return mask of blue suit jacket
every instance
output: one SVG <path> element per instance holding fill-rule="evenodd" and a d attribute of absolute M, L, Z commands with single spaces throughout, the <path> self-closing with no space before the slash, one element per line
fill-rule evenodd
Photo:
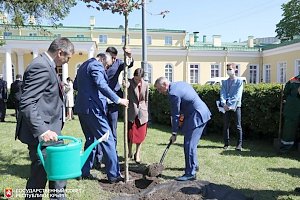
<path fill-rule="evenodd" d="M 174 82 L 170 84 L 168 94 L 171 105 L 172 125 L 172 132 L 178 132 L 179 122 L 179 118 L 180 114 L 184 114 L 184 121 L 182 127 L 182 132 L 186 133 L 187 132 L 196 128 L 209 121 L 211 117 L 211 113 L 207 106 L 201 99 L 191 85 L 185 82 Z"/>
<path fill-rule="evenodd" d="M 75 112 L 79 114 L 89 114 L 90 109 L 97 108 L 104 112 L 106 115 L 107 109 L 107 98 L 108 98 L 115 103 L 118 103 L 119 97 L 112 91 L 108 85 L 108 78 L 106 74 L 105 70 L 102 64 L 93 57 L 82 64 L 78 70 L 77 75 L 74 82 L 74 89 L 78 91 L 78 94 L 76 98 L 75 107 Z"/>
<path fill-rule="evenodd" d="M 120 87 L 118 79 L 119 79 L 119 76 L 122 71 L 123 69 L 124 71 L 124 62 L 122 60 L 118 59 L 117 59 L 116 60 L 113 64 L 106 72 L 108 77 L 108 81 L 109 87 L 121 97 L 122 97 L 121 87 Z M 128 67 L 129 68 L 131 68 L 133 65 L 133 60 Z"/>
<path fill-rule="evenodd" d="M 225 104 L 229 106 L 229 107 L 233 107 L 235 110 L 237 107 L 241 107 L 241 103 L 243 90 L 243 81 L 237 77 L 234 79 L 233 80 L 232 85 L 229 85 L 229 79 L 222 81 L 222 86 L 220 94 L 220 98 L 221 104 L 223 107 Z"/>

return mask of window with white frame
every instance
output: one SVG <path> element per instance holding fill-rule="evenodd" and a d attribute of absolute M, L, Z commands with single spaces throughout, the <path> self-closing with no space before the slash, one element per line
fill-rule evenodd
<path fill-rule="evenodd" d="M 271 81 L 271 65 L 270 64 L 266 64 L 264 65 L 263 76 L 263 81 L 266 83 L 270 83 Z"/>
<path fill-rule="evenodd" d="M 103 44 L 107 44 L 107 35 L 99 35 L 99 43 Z"/>
<path fill-rule="evenodd" d="M 236 76 L 238 76 L 239 78 L 240 74 L 240 65 L 238 64 L 236 64 L 235 75 Z"/>
<path fill-rule="evenodd" d="M 54 37 L 59 38 L 61 37 L 61 34 L 59 32 L 58 34 L 54 34 Z"/>
<path fill-rule="evenodd" d="M 84 36 L 85 35 L 79 34 L 75 37 L 83 38 Z"/>
<path fill-rule="evenodd" d="M 147 45 L 151 45 L 152 43 L 152 37 L 148 35 L 147 37 L 147 41 L 146 39 L 147 42 Z"/>
<path fill-rule="evenodd" d="M 152 65 L 148 63 L 148 82 L 151 83 L 152 83 Z"/>
<path fill-rule="evenodd" d="M 165 45 L 172 45 L 172 36 L 165 36 Z"/>
<path fill-rule="evenodd" d="M 29 33 L 29 36 L 37 36 L 37 33 Z"/>
<path fill-rule="evenodd" d="M 199 83 L 199 64 L 190 64 L 189 75 L 190 73 L 190 82 L 191 84 L 195 84 Z"/>
<path fill-rule="evenodd" d="M 165 76 L 171 83 L 173 80 L 172 78 L 173 74 L 173 68 L 171 64 L 167 64 L 165 67 Z"/>
<path fill-rule="evenodd" d="M 300 73 L 300 59 L 296 59 L 298 60 L 295 60 L 295 76 L 299 75 Z"/>
<path fill-rule="evenodd" d="M 220 65 L 218 64 L 211 64 L 211 78 L 218 77 L 220 77 Z"/>
<path fill-rule="evenodd" d="M 258 83 L 258 66 L 256 65 L 250 65 L 249 68 L 249 83 Z"/>
<path fill-rule="evenodd" d="M 12 36 L 12 32 L 3 32 L 3 36 Z"/>
<path fill-rule="evenodd" d="M 282 84 L 286 83 L 286 75 L 287 63 L 285 62 L 280 62 L 279 64 L 278 62 L 277 69 L 277 82 L 282 83 Z"/>
<path fill-rule="evenodd" d="M 122 44 L 126 43 L 125 42 L 125 35 L 122 35 Z M 131 43 L 130 42 L 130 37 L 128 35 L 128 39 L 127 44 Z"/>

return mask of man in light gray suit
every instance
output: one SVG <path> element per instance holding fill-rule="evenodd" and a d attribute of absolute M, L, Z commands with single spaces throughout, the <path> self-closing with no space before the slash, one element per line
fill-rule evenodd
<path fill-rule="evenodd" d="M 184 144 L 185 166 L 185 174 L 175 179 L 181 181 L 196 180 L 196 173 L 198 165 L 197 150 L 197 146 L 199 142 L 202 135 L 204 129 L 207 123 L 211 117 L 211 113 L 207 106 L 200 98 L 196 92 L 191 85 L 185 82 L 174 82 L 170 83 L 167 78 L 161 77 L 156 80 L 155 84 L 155 88 L 161 93 L 168 95 L 171 107 L 172 125 L 172 135 L 170 138 L 173 144 L 176 140 L 178 130 L 179 132 L 180 120 L 180 115 L 184 115 L 184 120 L 181 127 L 181 131 L 184 135 Z"/>
<path fill-rule="evenodd" d="M 46 173 L 37 154 L 37 148 L 39 141 L 45 141 L 45 146 L 61 142 L 56 137 L 61 134 L 61 130 L 63 126 L 64 118 L 64 113 L 63 92 L 61 86 L 61 81 L 56 72 L 56 66 L 61 66 L 66 63 L 67 63 L 74 53 L 74 45 L 66 38 L 62 37 L 54 40 L 50 45 L 48 51 L 43 53 L 33 60 L 31 64 L 27 68 L 24 73 L 24 82 L 22 94 L 19 107 L 19 116 L 17 121 L 16 136 L 21 142 L 28 145 L 29 155 L 31 162 L 31 166 L 30 177 L 27 182 L 26 189 L 38 189 L 36 190 L 26 190 L 26 195 L 25 199 L 32 199 L 32 195 L 37 196 L 33 199 L 42 199 L 43 190 L 47 182 L 47 178 Z M 49 185 L 50 193 L 51 199 L 65 199 L 64 190 L 66 186 L 66 181 L 49 181 Z"/>

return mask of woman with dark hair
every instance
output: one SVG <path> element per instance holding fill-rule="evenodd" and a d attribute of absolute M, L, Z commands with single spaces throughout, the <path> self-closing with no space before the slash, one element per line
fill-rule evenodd
<path fill-rule="evenodd" d="M 136 151 L 134 155 L 134 159 L 137 163 L 141 163 L 141 145 L 145 138 L 147 130 L 148 114 L 148 105 L 149 87 L 148 83 L 143 80 L 144 74 L 144 70 L 141 68 L 137 68 L 134 72 L 134 77 L 129 80 L 128 95 L 129 102 L 128 113 L 128 141 L 129 157 L 132 158 L 132 145 L 136 143 Z"/>

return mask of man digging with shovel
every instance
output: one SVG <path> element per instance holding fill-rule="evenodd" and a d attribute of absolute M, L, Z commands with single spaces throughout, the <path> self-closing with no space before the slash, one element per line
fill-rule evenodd
<path fill-rule="evenodd" d="M 184 135 L 184 143 L 185 165 L 185 171 L 184 175 L 176 178 L 177 181 L 187 181 L 196 179 L 196 173 L 198 165 L 197 152 L 197 146 L 199 142 L 204 129 L 207 123 L 211 117 L 211 113 L 207 106 L 200 98 L 196 92 L 191 85 L 185 82 L 176 82 L 170 83 L 167 78 L 163 77 L 159 77 L 155 82 L 155 87 L 159 92 L 163 94 L 168 95 L 171 107 L 172 125 L 172 135 L 170 138 L 170 143 L 174 143 L 176 140 L 176 136 L 179 129 L 180 118 L 180 114 L 184 114 L 184 121 L 182 125 L 181 130 Z"/>

